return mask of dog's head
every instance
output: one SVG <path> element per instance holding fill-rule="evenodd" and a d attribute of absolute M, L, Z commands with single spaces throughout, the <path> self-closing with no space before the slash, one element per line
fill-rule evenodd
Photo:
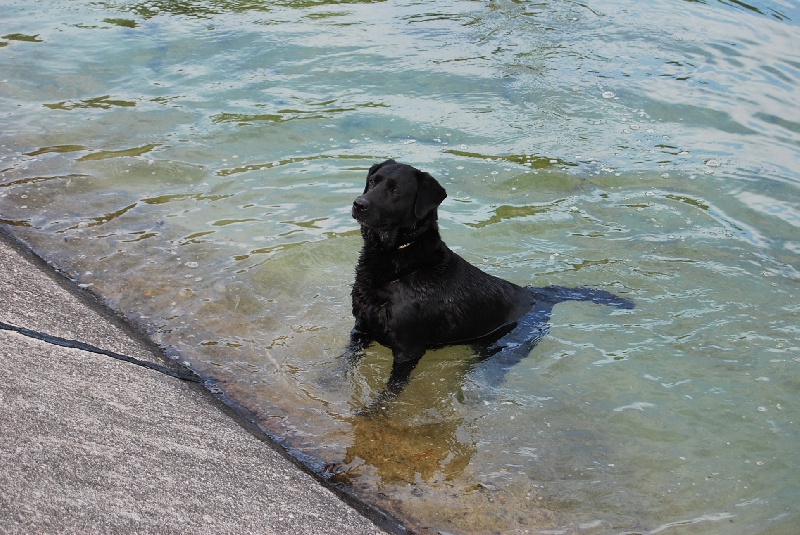
<path fill-rule="evenodd" d="M 352 216 L 364 227 L 375 229 L 414 229 L 419 222 L 430 218 L 435 221 L 437 207 L 446 197 L 446 191 L 431 175 L 408 165 L 402 164 L 390 159 L 382 163 L 373 165 L 368 171 L 364 193 L 353 201 Z"/>

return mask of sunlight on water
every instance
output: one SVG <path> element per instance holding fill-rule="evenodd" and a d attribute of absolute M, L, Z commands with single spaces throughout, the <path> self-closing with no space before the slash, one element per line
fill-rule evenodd
<path fill-rule="evenodd" d="M 559 2 L 172 2 L 139 2 L 9 4 L 0 41 L 0 224 L 148 332 L 171 357 L 199 372 L 225 401 L 254 415 L 260 426 L 333 483 L 417 528 L 464 533 L 793 533 L 800 498 L 797 407 L 800 389 L 800 240 L 800 115 L 799 3 L 755 2 Z M 600 287 L 635 301 L 633 311 L 569 301 L 554 307 L 548 336 L 498 384 L 467 345 L 428 351 L 405 391 L 374 417 L 358 414 L 383 386 L 392 363 L 390 350 L 374 345 L 356 368 L 347 372 L 338 359 L 352 326 L 348 296 L 361 238 L 349 211 L 370 165 L 391 156 L 431 172 L 449 191 L 440 211 L 441 232 L 450 246 L 473 264 L 520 284 Z"/>

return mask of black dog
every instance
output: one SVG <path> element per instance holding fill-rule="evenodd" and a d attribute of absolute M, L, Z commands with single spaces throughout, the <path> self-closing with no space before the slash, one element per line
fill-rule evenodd
<path fill-rule="evenodd" d="M 439 236 L 437 207 L 446 197 L 445 189 L 429 174 L 407 165 L 388 160 L 369 169 L 364 193 L 353 202 L 352 215 L 360 224 L 364 245 L 358 261 L 352 295 L 352 306 L 355 323 L 346 355 L 356 358 L 372 340 L 388 347 L 393 351 L 393 367 L 388 385 L 389 393 L 398 393 L 407 382 L 411 372 L 429 347 L 483 341 L 484 357 L 512 348 L 501 360 L 503 370 L 519 361 L 546 332 L 546 322 L 555 303 L 567 300 L 586 300 L 632 309 L 632 303 L 603 291 L 554 287 L 537 289 L 525 288 L 483 272 L 450 250 Z M 527 333 L 511 333 L 518 322 L 525 325 Z"/>

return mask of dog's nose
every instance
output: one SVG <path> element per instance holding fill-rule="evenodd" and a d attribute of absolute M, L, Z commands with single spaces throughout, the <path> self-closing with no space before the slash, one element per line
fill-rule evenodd
<path fill-rule="evenodd" d="M 353 211 L 360 212 L 366 211 L 369 206 L 369 201 L 363 197 L 358 197 L 353 203 Z"/>

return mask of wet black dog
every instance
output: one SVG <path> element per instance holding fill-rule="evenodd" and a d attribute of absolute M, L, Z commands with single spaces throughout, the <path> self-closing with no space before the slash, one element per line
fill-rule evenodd
<path fill-rule="evenodd" d="M 546 332 L 546 323 L 553 305 L 564 300 L 585 300 L 631 309 L 632 303 L 607 292 L 581 288 L 525 288 L 483 272 L 450 250 L 439 236 L 437 208 L 446 197 L 445 189 L 429 174 L 407 165 L 388 160 L 370 167 L 364 193 L 353 202 L 352 215 L 360 223 L 364 244 L 358 261 L 352 295 L 352 306 L 355 324 L 346 354 L 355 359 L 372 340 L 388 347 L 393 351 L 393 368 L 388 384 L 388 392 L 398 393 L 407 382 L 411 372 L 428 348 L 453 344 L 479 342 L 485 356 L 504 351 L 508 354 L 501 358 L 501 369 L 506 369 L 523 358 Z M 525 327 L 522 333 L 513 328 L 519 323 Z"/>

